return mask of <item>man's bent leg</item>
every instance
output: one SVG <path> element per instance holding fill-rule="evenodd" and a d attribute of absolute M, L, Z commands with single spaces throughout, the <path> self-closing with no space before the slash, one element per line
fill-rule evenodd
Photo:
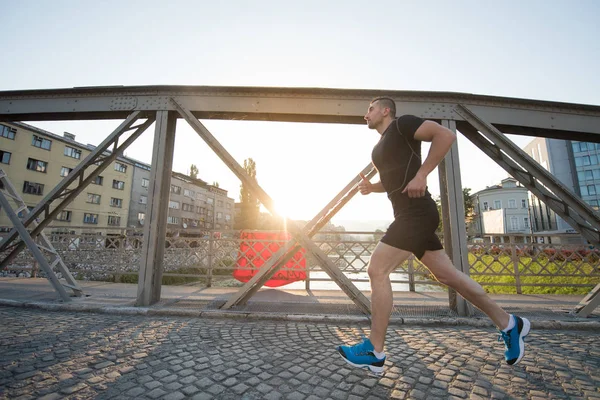
<path fill-rule="evenodd" d="M 456 290 L 462 296 L 487 315 L 500 330 L 506 328 L 509 322 L 509 315 L 489 297 L 480 285 L 467 275 L 456 269 L 443 249 L 435 251 L 426 251 L 421 260 L 437 279 L 441 283 Z"/>
<path fill-rule="evenodd" d="M 436 251 L 426 251 L 421 260 L 440 282 L 454 289 L 466 299 L 489 316 L 499 329 L 505 344 L 505 357 L 506 361 L 509 365 L 513 365 L 517 363 L 522 359 L 525 349 L 524 340 L 530 331 L 530 323 L 527 319 L 516 316 L 512 316 L 508 314 L 488 296 L 480 285 L 465 274 L 457 270 L 443 250 Z"/>
<path fill-rule="evenodd" d="M 368 272 L 371 286 L 371 330 L 370 339 L 376 352 L 383 352 L 385 337 L 393 304 L 393 295 L 389 276 L 397 266 L 409 258 L 410 252 L 393 247 L 384 243 L 380 242 L 375 249 L 371 257 L 368 268 Z"/>

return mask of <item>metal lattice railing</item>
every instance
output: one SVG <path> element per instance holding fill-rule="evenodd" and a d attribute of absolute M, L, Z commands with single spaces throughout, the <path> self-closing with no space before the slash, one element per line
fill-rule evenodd
<path fill-rule="evenodd" d="M 496 287 L 509 287 L 518 293 L 546 291 L 550 288 L 567 288 L 585 290 L 600 282 L 600 249 L 580 244 L 556 244 L 528 243 L 524 238 L 511 236 L 507 243 L 469 243 L 470 276 L 491 291 Z M 263 240 L 251 239 L 253 243 L 262 242 L 261 253 L 246 254 L 242 249 L 240 231 L 199 231 L 187 230 L 183 233 L 171 230 L 167 234 L 163 265 L 165 284 L 179 284 L 198 281 L 209 286 L 218 284 L 239 285 L 232 277 L 234 271 L 241 268 L 238 261 L 241 257 L 265 259 L 275 253 L 286 240 Z M 126 282 L 136 282 L 142 253 L 143 239 L 141 230 L 123 229 L 119 232 L 98 229 L 91 233 L 78 233 L 84 229 L 71 228 L 71 232 L 59 232 L 50 228 L 49 238 L 75 277 L 84 280 L 104 280 Z M 313 240 L 348 278 L 355 282 L 368 282 L 368 263 L 377 243 L 378 233 L 360 232 L 320 232 Z M 435 279 L 421 262 L 412 258 L 398 266 L 391 276 L 392 284 L 404 284 L 407 289 L 413 291 L 420 285 L 437 285 Z M 3 275 L 23 273 L 41 276 L 29 251 L 23 251 L 4 271 L 0 271 Z M 308 282 L 318 289 L 320 282 L 331 281 L 310 254 L 305 254 L 305 267 Z M 299 260 L 291 260 L 295 268 L 300 268 Z"/>

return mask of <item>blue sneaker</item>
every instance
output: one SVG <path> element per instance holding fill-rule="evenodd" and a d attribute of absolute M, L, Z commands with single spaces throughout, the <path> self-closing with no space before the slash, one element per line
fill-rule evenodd
<path fill-rule="evenodd" d="M 383 372 L 386 357 L 379 359 L 373 354 L 374 347 L 368 338 L 363 337 L 363 342 L 357 344 L 353 346 L 338 346 L 337 349 L 346 362 L 353 366 L 370 369 L 373 372 L 379 374 Z"/>
<path fill-rule="evenodd" d="M 507 364 L 512 365 L 517 364 L 522 358 L 524 354 L 524 338 L 530 333 L 530 322 L 525 318 L 520 318 L 520 317 L 511 315 L 511 318 L 514 318 L 515 326 L 507 332 L 499 331 L 501 335 L 497 338 L 499 342 L 503 338 L 505 345 L 505 357 Z"/>

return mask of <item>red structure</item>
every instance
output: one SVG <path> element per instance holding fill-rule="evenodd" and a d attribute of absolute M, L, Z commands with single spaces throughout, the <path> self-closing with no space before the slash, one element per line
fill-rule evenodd
<path fill-rule="evenodd" d="M 242 231 L 241 238 L 240 249 L 236 267 L 233 273 L 233 277 L 242 282 L 248 282 L 260 269 L 287 241 L 291 239 L 291 235 L 287 232 L 268 232 Z M 306 268 L 305 249 L 301 249 L 281 268 L 280 268 L 272 278 L 264 284 L 269 287 L 279 287 L 293 282 L 306 280 Z"/>

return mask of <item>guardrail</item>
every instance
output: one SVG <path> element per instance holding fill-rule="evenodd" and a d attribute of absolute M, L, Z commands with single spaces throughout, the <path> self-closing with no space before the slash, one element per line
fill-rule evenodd
<path fill-rule="evenodd" d="M 506 243 L 468 242 L 470 275 L 490 292 L 507 291 L 519 293 L 559 292 L 564 293 L 585 293 L 600 281 L 600 249 L 581 244 L 558 244 L 540 243 L 531 235 L 512 235 Z M 167 232 L 163 277 L 165 284 L 182 284 L 195 282 L 211 286 L 224 283 L 235 285 L 232 275 L 235 270 L 241 268 L 238 261 L 242 257 L 265 260 L 283 244 L 285 240 L 252 240 L 252 244 L 262 243 L 261 252 L 248 254 L 248 246 L 243 246 L 239 231 L 176 230 Z M 141 229 L 95 229 L 91 231 L 85 227 L 73 227 L 67 232 L 48 227 L 45 232 L 76 279 L 126 282 L 137 282 L 143 239 Z M 313 240 L 352 281 L 362 284 L 368 283 L 367 266 L 381 233 L 376 232 L 328 232 L 317 233 Z M 413 257 L 398 267 L 390 277 L 395 289 L 415 291 L 431 285 L 439 285 L 422 263 Z M 25 249 L 14 262 L 3 271 L 3 275 L 24 273 L 34 276 L 42 276 L 31 254 Z M 332 282 L 310 255 L 306 255 L 302 268 L 306 273 L 306 288 L 319 288 L 320 282 Z M 294 268 L 301 268 L 296 259 Z"/>

